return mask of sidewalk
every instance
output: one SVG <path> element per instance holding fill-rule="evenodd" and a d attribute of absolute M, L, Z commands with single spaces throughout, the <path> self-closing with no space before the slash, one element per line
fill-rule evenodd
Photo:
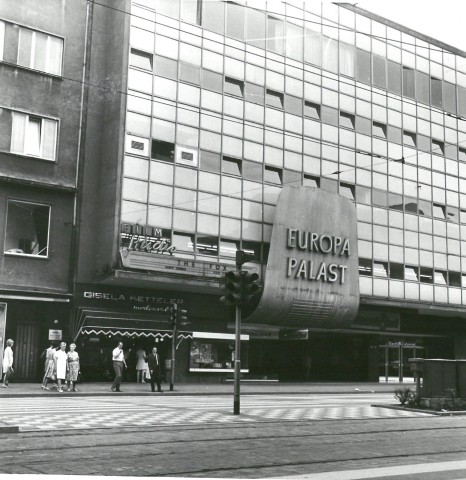
<path fill-rule="evenodd" d="M 247 395 L 272 394 L 345 394 L 378 393 L 393 393 L 396 388 L 407 387 L 415 390 L 415 383 L 371 383 L 361 382 L 347 383 L 337 382 L 315 383 L 294 383 L 241 381 L 240 394 Z M 0 397 L 37 397 L 54 395 L 91 396 L 100 396 L 104 395 L 113 396 L 136 396 L 153 395 L 150 389 L 150 384 L 145 384 L 130 382 L 124 382 L 121 387 L 122 393 L 115 393 L 110 391 L 111 383 L 86 383 L 77 385 L 78 392 L 64 392 L 59 394 L 56 390 L 46 391 L 41 389 L 41 384 L 21 383 L 10 383 L 9 388 L 0 388 Z M 169 384 L 163 384 L 164 395 L 233 395 L 234 387 L 233 382 L 225 383 L 188 383 L 174 384 L 174 391 L 169 391 Z"/>

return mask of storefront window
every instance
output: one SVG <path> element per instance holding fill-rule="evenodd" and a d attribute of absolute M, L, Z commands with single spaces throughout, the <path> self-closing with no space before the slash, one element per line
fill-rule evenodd
<path fill-rule="evenodd" d="M 189 368 L 191 372 L 234 372 L 235 348 L 234 334 L 220 334 L 193 332 L 193 339 L 191 343 Z M 245 335 L 241 335 L 241 372 L 248 373 L 248 344 L 249 336 Z"/>

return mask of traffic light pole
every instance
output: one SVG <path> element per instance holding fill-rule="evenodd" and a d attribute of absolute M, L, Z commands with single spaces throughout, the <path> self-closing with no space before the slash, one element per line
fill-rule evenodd
<path fill-rule="evenodd" d="M 235 350 L 234 373 L 234 404 L 233 411 L 234 415 L 240 415 L 240 387 L 241 365 L 241 317 L 242 309 L 241 304 L 236 304 L 235 309 Z M 241 264 L 236 263 L 237 271 L 241 271 Z"/>
<path fill-rule="evenodd" d="M 175 324 L 173 328 L 172 337 L 171 361 L 170 381 L 170 385 L 169 390 L 172 391 L 174 390 L 175 376 L 175 355 L 176 351 L 177 329 L 177 325 Z"/>

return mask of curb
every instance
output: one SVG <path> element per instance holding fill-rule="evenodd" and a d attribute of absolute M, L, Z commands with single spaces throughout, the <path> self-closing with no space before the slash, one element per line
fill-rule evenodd
<path fill-rule="evenodd" d="M 428 414 L 438 416 L 466 416 L 466 411 L 438 411 L 426 409 L 412 408 L 397 405 L 381 404 L 372 404 L 371 407 L 378 407 L 397 410 L 420 413 Z"/>

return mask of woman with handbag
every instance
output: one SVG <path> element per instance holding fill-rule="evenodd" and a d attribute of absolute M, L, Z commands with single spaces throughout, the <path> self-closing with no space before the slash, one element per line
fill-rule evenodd
<path fill-rule="evenodd" d="M 45 390 L 50 390 L 48 383 L 51 379 L 53 382 L 56 378 L 55 373 L 55 366 L 54 355 L 56 351 L 52 343 L 51 343 L 49 348 L 45 349 L 45 368 L 42 386 L 41 388 Z"/>
<path fill-rule="evenodd" d="M 13 352 L 11 347 L 13 346 L 14 342 L 12 339 L 8 339 L 6 343 L 6 347 L 4 353 L 2 365 L 3 373 L 3 385 L 2 383 L 3 388 L 8 388 L 8 380 L 10 376 L 14 371 L 12 365 L 13 367 Z"/>
<path fill-rule="evenodd" d="M 79 355 L 75 350 L 76 348 L 76 344 L 72 343 L 70 345 L 70 350 L 67 354 L 67 369 L 66 380 L 69 382 L 68 387 L 68 391 L 72 391 L 77 392 L 77 390 L 74 385 L 77 382 L 80 368 Z"/>

